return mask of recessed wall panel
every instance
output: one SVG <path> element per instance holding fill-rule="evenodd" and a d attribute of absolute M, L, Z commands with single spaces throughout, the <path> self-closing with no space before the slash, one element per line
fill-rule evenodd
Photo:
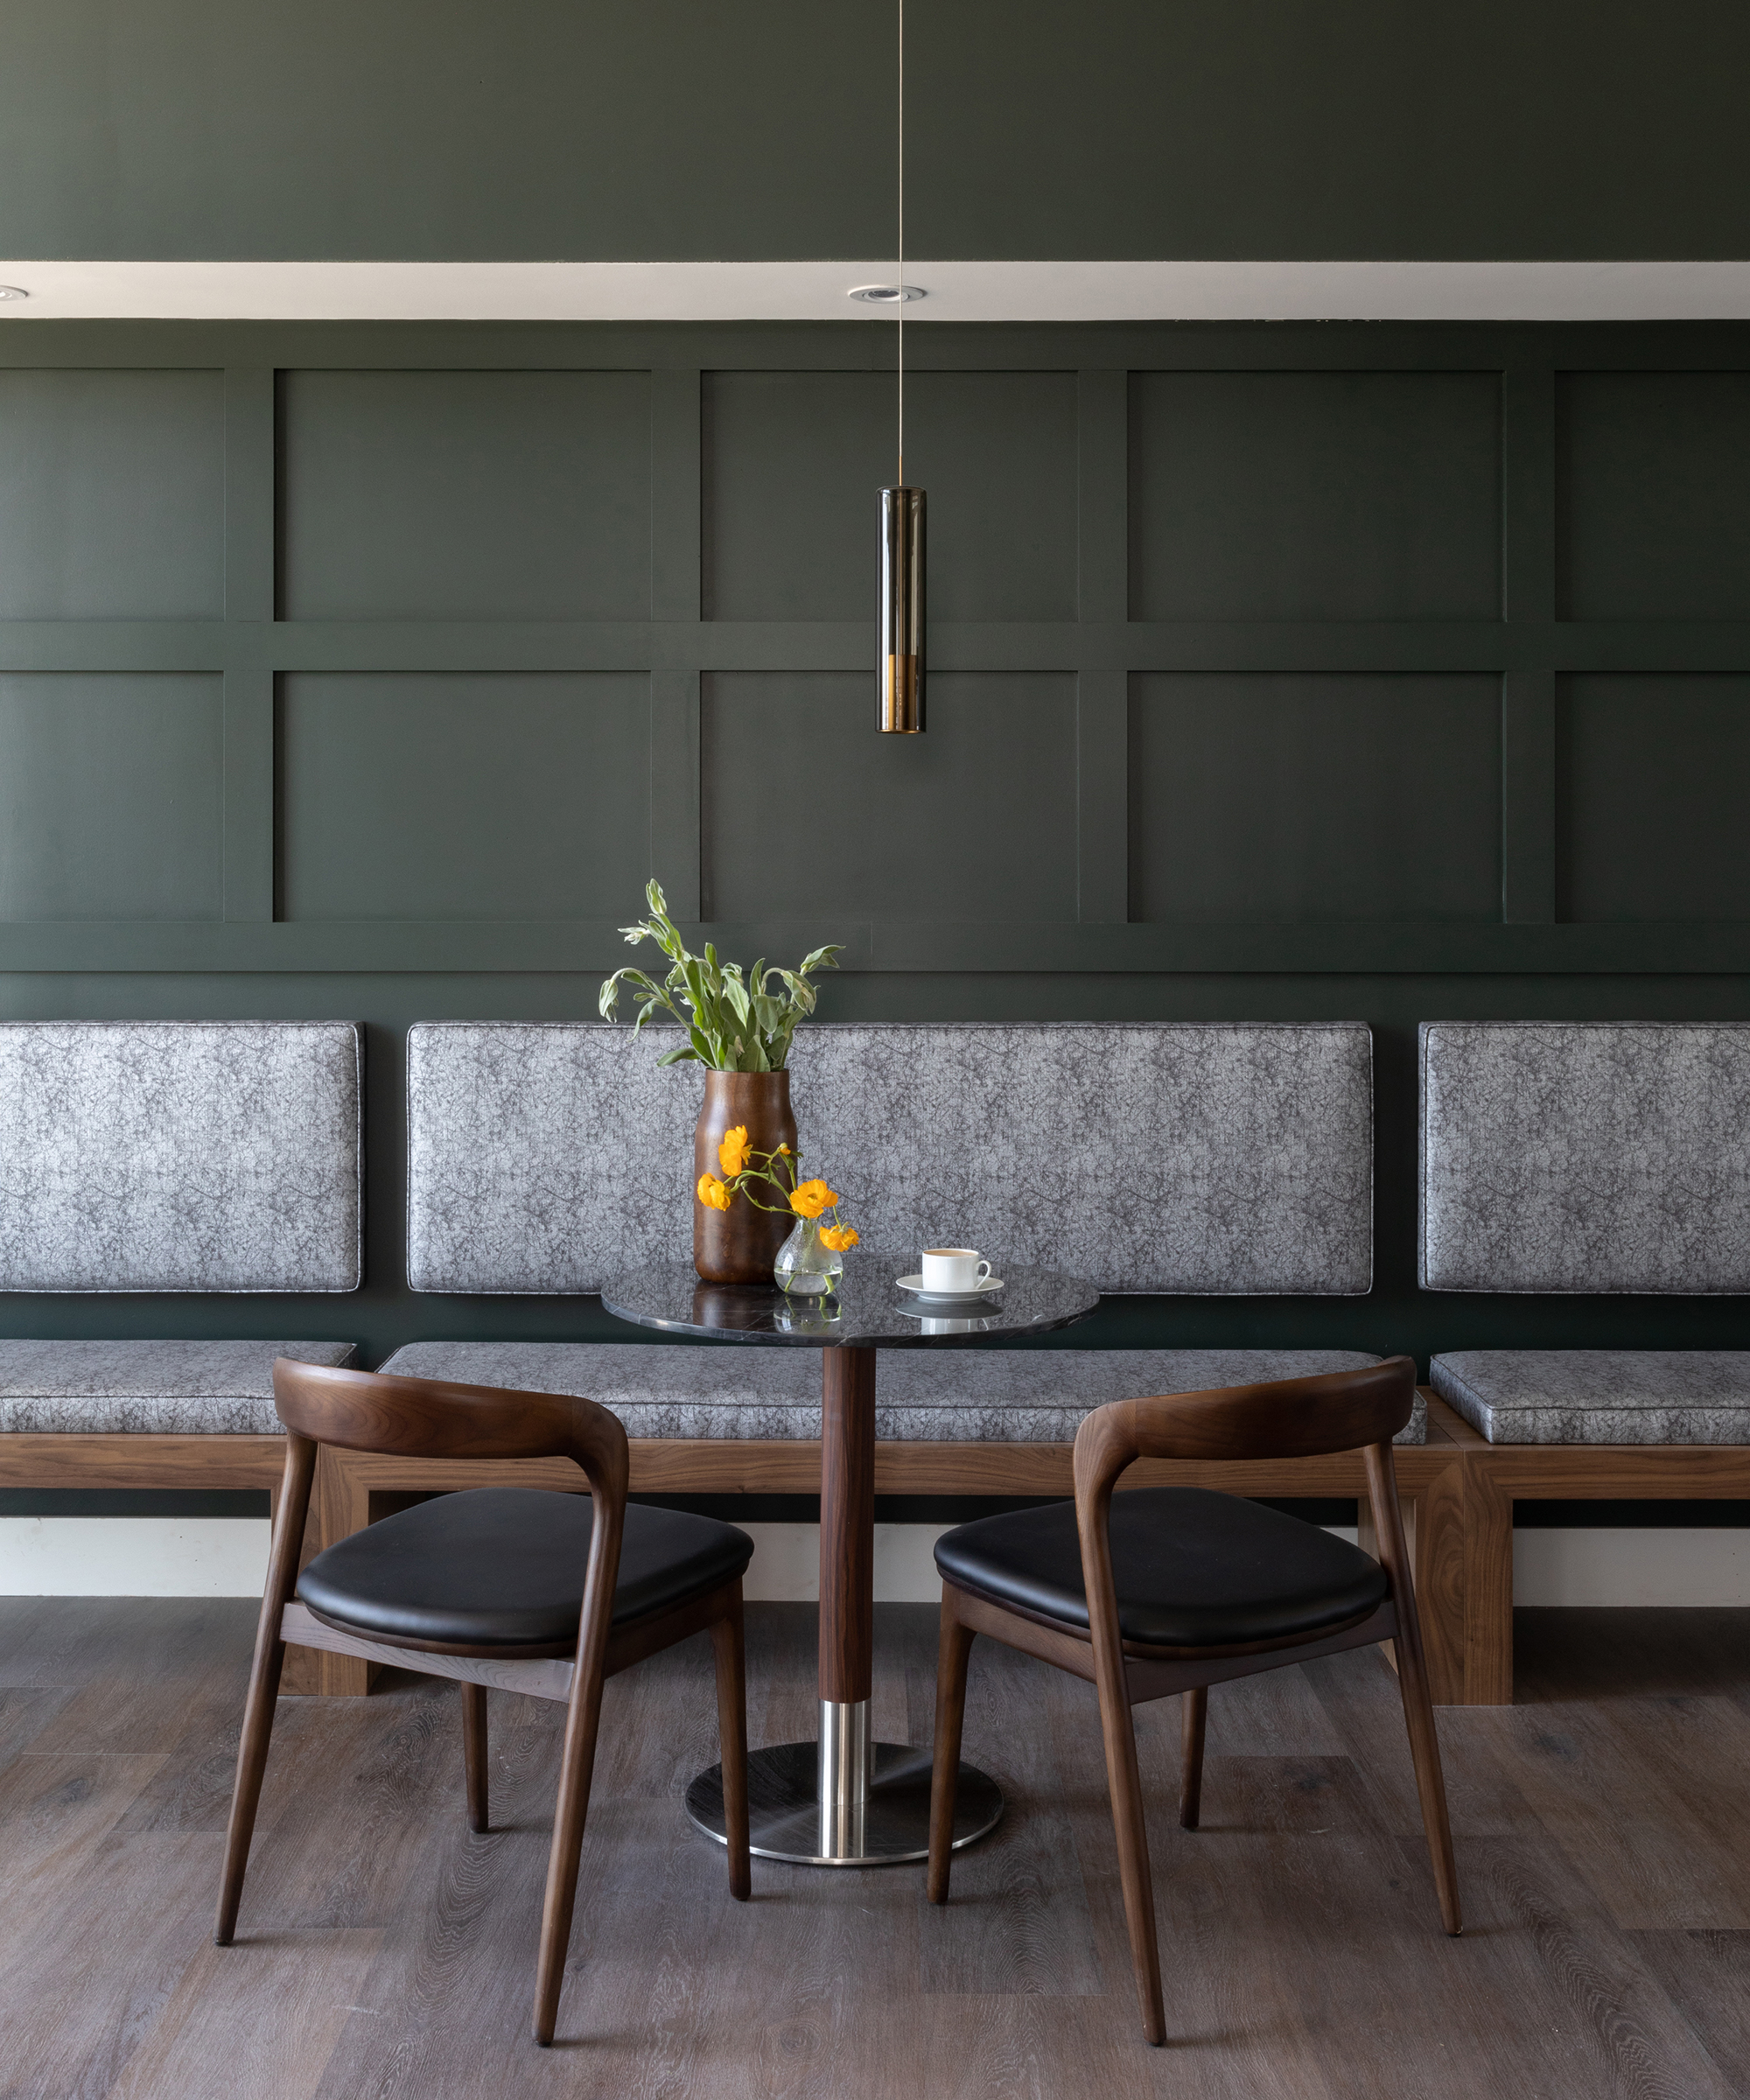
<path fill-rule="evenodd" d="M 1501 917 L 1500 682 L 1486 676 L 1146 675 L 1132 678 L 1130 697 L 1130 916 L 1144 921 L 1308 921 L 1356 919 L 1491 920 Z"/>
<path fill-rule="evenodd" d="M 1750 373 L 1565 373 L 1558 380 L 1558 572 L 1560 612 L 1576 620 L 1750 619 Z"/>
<path fill-rule="evenodd" d="M 873 674 L 710 675 L 702 694 L 702 858 L 706 918 L 811 917 L 830 929 L 835 913 L 847 919 L 899 917 L 951 920 L 1074 919 L 1076 908 L 1075 690 L 1073 676 L 1051 674 L 938 674 L 928 681 L 928 732 L 921 737 L 882 736 L 875 730 Z"/>
<path fill-rule="evenodd" d="M 704 376 L 704 600 L 705 618 L 729 620 L 844 620 L 872 619 L 876 597 L 878 490 L 896 480 L 896 382 L 892 374 L 734 372 Z M 1073 373 L 908 373 L 906 383 L 906 480 L 928 491 L 929 614 L 936 619 L 970 621 L 1074 620 L 1077 592 L 1077 385 Z"/>
<path fill-rule="evenodd" d="M 292 674 L 282 679 L 278 709 L 278 917 L 293 920 L 453 920 L 608 917 L 636 908 L 648 872 L 648 680 L 642 675 L 481 674 Z"/>
<path fill-rule="evenodd" d="M 0 920 L 217 919 L 222 907 L 223 681 L 216 675 L 51 673 L 0 675 Z"/>
<path fill-rule="evenodd" d="M 651 495 L 649 381 L 644 372 L 292 371 L 280 375 L 280 612 L 288 620 L 643 620 L 649 618 Z"/>
<path fill-rule="evenodd" d="M 54 370 L 0 371 L 0 620 L 213 619 L 222 617 L 224 593 L 224 377 L 219 371 Z"/>
<path fill-rule="evenodd" d="M 1136 373 L 1130 381 L 1130 616 L 1143 620 L 1322 620 L 1498 619 L 1501 603 L 1499 378 L 1493 373 Z"/>
<path fill-rule="evenodd" d="M 1746 784 L 1750 784 L 1750 676 L 1585 676 L 1562 681 L 1558 710 L 1558 909 L 1564 920 L 1600 922 L 1743 920 L 1750 917 L 1750 855 L 1745 850 Z"/>

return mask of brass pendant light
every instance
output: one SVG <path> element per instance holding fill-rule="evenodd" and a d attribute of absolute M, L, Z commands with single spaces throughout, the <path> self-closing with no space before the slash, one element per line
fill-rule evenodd
<path fill-rule="evenodd" d="M 898 282 L 892 291 L 898 312 L 898 486 L 879 491 L 880 544 L 878 626 L 878 729 L 885 733 L 920 734 L 925 731 L 925 491 L 904 484 L 904 308 L 914 293 L 904 282 L 904 0 L 898 0 L 899 30 L 898 164 Z"/>

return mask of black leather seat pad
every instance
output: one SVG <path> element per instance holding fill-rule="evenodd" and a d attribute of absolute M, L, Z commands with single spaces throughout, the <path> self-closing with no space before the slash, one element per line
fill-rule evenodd
<path fill-rule="evenodd" d="M 1228 1494 L 1193 1488 L 1120 1490 L 1112 1499 L 1110 1536 L 1122 1638 L 1143 1646 L 1170 1648 L 1229 1647 L 1308 1635 L 1363 1614 L 1383 1601 L 1389 1591 L 1382 1568 L 1358 1549 L 1301 1520 Z M 1089 1624 L 1073 1502 L 978 1520 L 944 1535 L 934 1550 L 939 1570 L 950 1580 L 996 1600 L 1085 1631 Z"/>
<path fill-rule="evenodd" d="M 297 1595 L 320 1616 L 375 1636 L 462 1644 L 564 1647 L 576 1644 L 594 1509 L 589 1494 L 499 1487 L 447 1494 L 371 1524 L 316 1556 L 299 1577 Z M 753 1542 L 738 1528 L 698 1516 L 628 1504 L 612 1618 L 617 1628 L 704 1593 L 743 1573 L 751 1558 Z"/>

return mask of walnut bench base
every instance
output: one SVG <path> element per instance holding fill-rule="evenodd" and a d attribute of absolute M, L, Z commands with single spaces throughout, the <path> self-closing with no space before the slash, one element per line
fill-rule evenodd
<path fill-rule="evenodd" d="M 1395 1460 L 1412 1554 L 1434 1700 L 1458 1704 L 1463 1698 L 1465 1500 L 1462 1451 L 1446 1428 L 1431 1421 L 1427 1444 L 1397 1447 Z M 346 1452 L 325 1446 L 318 1466 L 312 1520 L 324 1547 L 372 1522 L 373 1499 L 501 1482 L 576 1491 L 576 1468 L 558 1460 L 494 1464 Z M 877 1445 L 875 1494 L 1069 1497 L 1073 1492 L 1071 1446 L 920 1442 Z M 819 1441 L 634 1439 L 631 1445 L 631 1491 L 635 1494 L 818 1493 L 822 1476 Z M 1358 1452 L 1312 1459 L 1214 1465 L 1143 1460 L 1126 1474 L 1124 1487 L 1196 1485 L 1260 1497 L 1359 1497 L 1367 1494 L 1363 1457 Z M 321 1657 L 321 1689 L 331 1695 L 354 1696 L 368 1690 L 373 1666 L 352 1656 L 328 1653 Z"/>
<path fill-rule="evenodd" d="M 1430 1435 L 1436 1422 L 1461 1450 L 1465 1502 L 1463 1675 L 1457 1703 L 1477 1705 L 1511 1704 L 1514 1698 L 1513 1625 L 1513 1516 L 1516 1500 L 1750 1499 L 1750 1446 L 1575 1446 L 1490 1444 L 1437 1396 L 1430 1404 Z"/>
<path fill-rule="evenodd" d="M 1399 1446 L 1396 1456 L 1437 1704 L 1510 1704 L 1512 1698 L 1512 1510 L 1517 1497 L 1750 1499 L 1750 1446 L 1494 1446 L 1432 1394 L 1426 1445 Z M 278 1436 L 24 1433 L 0 1434 L 0 1486 L 13 1488 L 266 1489 L 276 1505 L 285 1446 Z M 478 1485 L 487 1478 L 576 1490 L 576 1470 L 558 1460 L 487 1468 L 461 1461 L 418 1461 L 324 1450 L 303 1558 L 372 1521 L 372 1497 Z M 892 1442 L 877 1446 L 876 1493 L 1004 1496 L 1072 1494 L 1070 1446 Z M 637 1440 L 632 1446 L 632 1491 L 670 1494 L 818 1493 L 821 1461 L 818 1442 Z M 1360 1497 L 1362 1544 L 1371 1549 L 1360 1454 L 1214 1466 L 1142 1462 L 1127 1477 L 1127 1486 L 1189 1484 L 1262 1496 Z M 360 1658 L 302 1649 L 288 1656 L 284 1692 L 357 1696 L 368 1688 L 371 1666 Z"/>

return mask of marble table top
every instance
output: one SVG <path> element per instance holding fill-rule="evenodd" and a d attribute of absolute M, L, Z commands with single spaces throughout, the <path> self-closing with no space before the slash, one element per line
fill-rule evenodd
<path fill-rule="evenodd" d="M 824 1299 L 789 1298 L 773 1286 L 721 1285 L 702 1282 L 690 1264 L 658 1264 L 610 1277 L 601 1287 L 602 1304 L 616 1318 L 662 1331 L 759 1345 L 842 1346 L 888 1348 L 964 1345 L 1064 1327 L 1090 1314 L 1099 1302 L 1099 1291 L 1083 1279 L 1006 1265 L 999 1287 L 969 1301 L 948 1304 L 920 1298 L 898 1288 L 894 1278 L 916 1268 L 915 1259 L 858 1250 L 850 1257 L 839 1292 Z"/>

